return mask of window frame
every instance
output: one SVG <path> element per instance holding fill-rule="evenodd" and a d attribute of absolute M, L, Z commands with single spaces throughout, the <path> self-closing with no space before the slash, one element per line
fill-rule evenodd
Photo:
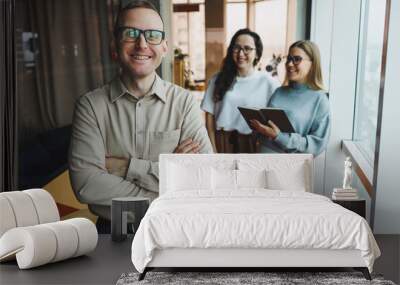
<path fill-rule="evenodd" d="M 391 0 L 386 0 L 384 27 L 382 47 L 379 95 L 377 117 L 377 124 L 375 136 L 375 141 L 374 158 L 372 162 L 365 153 L 365 149 L 354 139 L 357 114 L 357 93 L 359 90 L 358 82 L 360 78 L 359 72 L 360 68 L 357 68 L 357 84 L 355 94 L 352 140 L 342 140 L 341 148 L 345 153 L 351 157 L 354 163 L 355 171 L 360 179 L 361 182 L 374 202 L 375 198 L 377 185 L 377 180 L 379 157 L 379 152 L 382 123 L 382 117 L 384 93 L 385 79 L 386 65 L 388 44 L 389 26 Z M 362 40 L 359 40 L 359 44 L 365 42 L 364 35 L 361 31 L 364 27 L 364 22 L 360 27 L 360 36 Z M 367 0 L 362 2 L 362 15 L 365 14 Z M 360 21 L 364 21 L 364 17 L 360 17 Z M 363 47 L 359 47 L 359 51 L 363 48 Z M 365 46 L 362 51 L 365 52 Z M 363 62 L 363 68 L 365 66 Z"/>

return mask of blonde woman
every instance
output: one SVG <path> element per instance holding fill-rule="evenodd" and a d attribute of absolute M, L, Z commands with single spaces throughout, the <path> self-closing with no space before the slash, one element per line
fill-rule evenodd
<path fill-rule="evenodd" d="M 311 153 L 316 156 L 325 150 L 330 136 L 330 110 L 328 98 L 324 91 L 323 84 L 320 60 L 320 55 L 318 47 L 312 41 L 298 41 L 290 46 L 286 62 L 286 78 L 283 86 L 277 89 L 272 96 L 267 107 L 280 108 L 285 110 L 295 130 L 295 133 L 287 133 L 281 132 L 274 122 L 270 121 L 265 126 L 256 120 L 252 121 L 252 128 L 262 135 L 261 152 Z"/>

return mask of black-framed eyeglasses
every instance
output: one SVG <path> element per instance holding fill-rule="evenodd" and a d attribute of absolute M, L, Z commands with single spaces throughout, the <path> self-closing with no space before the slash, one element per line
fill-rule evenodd
<path fill-rule="evenodd" d="M 290 64 L 288 63 L 293 62 L 294 65 L 298 65 L 304 60 L 312 61 L 310 59 L 306 59 L 300 56 L 294 56 L 288 55 L 286 58 L 286 64 Z"/>
<path fill-rule="evenodd" d="M 238 45 L 234 45 L 232 49 L 233 53 L 240 53 L 240 51 L 243 51 L 245 55 L 247 55 L 252 52 L 252 51 L 256 49 L 255 48 L 248 46 L 246 46 L 242 47 Z"/>
<path fill-rule="evenodd" d="M 163 31 L 151 29 L 143 30 L 137 28 L 131 27 L 120 27 L 119 29 L 121 37 L 121 41 L 126 42 L 136 42 L 139 38 L 142 33 L 147 43 L 153 45 L 159 45 L 165 38 L 165 32 Z"/>

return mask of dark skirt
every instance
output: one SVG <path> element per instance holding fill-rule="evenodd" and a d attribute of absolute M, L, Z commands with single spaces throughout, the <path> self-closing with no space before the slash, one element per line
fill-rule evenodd
<path fill-rule="evenodd" d="M 259 153 L 259 148 L 256 135 L 252 134 L 247 135 L 241 134 L 236 131 L 229 131 L 217 130 L 215 135 L 216 139 L 216 147 L 218 153 Z"/>

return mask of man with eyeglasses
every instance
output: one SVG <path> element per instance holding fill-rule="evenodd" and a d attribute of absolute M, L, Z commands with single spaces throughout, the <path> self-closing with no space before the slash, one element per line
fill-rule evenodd
<path fill-rule="evenodd" d="M 121 71 L 119 75 L 107 85 L 86 94 L 78 100 L 75 111 L 70 151 L 70 174 L 72 185 L 77 197 L 81 202 L 89 204 L 89 209 L 99 217 L 97 224 L 99 232 L 106 233 L 110 231 L 110 205 L 113 197 L 147 197 L 154 200 L 158 195 L 158 158 L 160 153 L 212 153 L 212 147 L 202 120 L 199 106 L 192 95 L 185 90 L 160 78 L 155 72 L 167 51 L 167 43 L 161 17 L 153 5 L 146 1 L 132 1 L 119 11 L 114 30 L 117 52 L 116 52 Z"/>

